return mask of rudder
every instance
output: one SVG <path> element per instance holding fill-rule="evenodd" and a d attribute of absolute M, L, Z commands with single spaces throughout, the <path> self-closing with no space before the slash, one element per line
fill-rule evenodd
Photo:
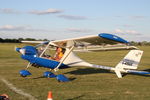
<path fill-rule="evenodd" d="M 123 68 L 124 69 L 137 69 L 139 63 L 141 59 L 143 52 L 144 51 L 138 50 L 130 50 L 130 51 L 119 63 L 116 67 L 118 69 L 122 68 L 121 69 Z"/>
<path fill-rule="evenodd" d="M 133 69 L 137 69 L 139 63 L 143 54 L 143 51 L 139 50 L 130 50 L 128 54 L 119 62 L 115 68 L 116 70 L 115 71 L 119 79 L 120 78 L 122 77 L 121 72 L 122 71 L 126 72 L 124 71 L 126 70 Z"/>

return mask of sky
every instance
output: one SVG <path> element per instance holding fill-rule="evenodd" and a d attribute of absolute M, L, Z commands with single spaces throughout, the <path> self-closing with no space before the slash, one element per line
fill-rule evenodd
<path fill-rule="evenodd" d="M 43 39 L 54 40 L 70 38 L 85 36 L 90 35 L 96 35 L 100 33 L 109 33 L 117 35 L 127 40 L 132 41 L 150 41 L 150 0 L 0 0 L 0 38 L 30 38 Z"/>

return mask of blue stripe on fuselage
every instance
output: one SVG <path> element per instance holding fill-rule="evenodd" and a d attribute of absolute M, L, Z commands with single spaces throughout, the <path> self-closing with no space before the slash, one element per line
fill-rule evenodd
<path fill-rule="evenodd" d="M 37 64 L 39 66 L 52 69 L 56 68 L 58 66 L 59 62 L 52 60 L 38 57 L 30 56 L 26 55 L 22 55 L 21 58 L 28 61 L 32 64 Z M 62 64 L 61 64 L 60 68 L 66 68 L 67 66 L 68 65 Z"/>

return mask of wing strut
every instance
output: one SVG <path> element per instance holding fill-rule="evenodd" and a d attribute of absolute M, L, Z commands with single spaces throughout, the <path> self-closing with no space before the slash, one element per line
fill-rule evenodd
<path fill-rule="evenodd" d="M 30 61 L 26 67 L 27 70 L 31 65 Z"/>
<path fill-rule="evenodd" d="M 55 72 L 58 71 L 60 66 L 65 60 L 73 50 L 74 49 L 74 45 L 68 50 L 70 51 L 66 54 L 58 65 L 54 70 Z"/>
<path fill-rule="evenodd" d="M 39 57 L 42 57 L 45 52 L 48 48 L 50 44 L 50 42 L 49 42 L 45 49 L 43 51 L 40 55 Z"/>

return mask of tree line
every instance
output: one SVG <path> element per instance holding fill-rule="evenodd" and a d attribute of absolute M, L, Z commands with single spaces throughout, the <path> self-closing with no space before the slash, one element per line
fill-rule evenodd
<path fill-rule="evenodd" d="M 27 38 L 21 38 L 15 39 L 11 39 L 5 38 L 7 39 L 0 38 L 0 43 L 21 43 L 21 41 L 49 41 L 46 39 L 41 39 Z"/>
<path fill-rule="evenodd" d="M 146 41 L 139 42 L 131 41 L 130 44 L 136 46 L 150 46 L 150 42 Z"/>
<path fill-rule="evenodd" d="M 21 41 L 49 41 L 46 39 L 39 39 L 29 38 L 25 38 L 11 39 L 6 39 L 0 38 L 0 43 L 21 43 Z M 136 46 L 150 46 L 150 42 L 146 41 L 139 42 L 131 41 L 130 44 Z"/>

